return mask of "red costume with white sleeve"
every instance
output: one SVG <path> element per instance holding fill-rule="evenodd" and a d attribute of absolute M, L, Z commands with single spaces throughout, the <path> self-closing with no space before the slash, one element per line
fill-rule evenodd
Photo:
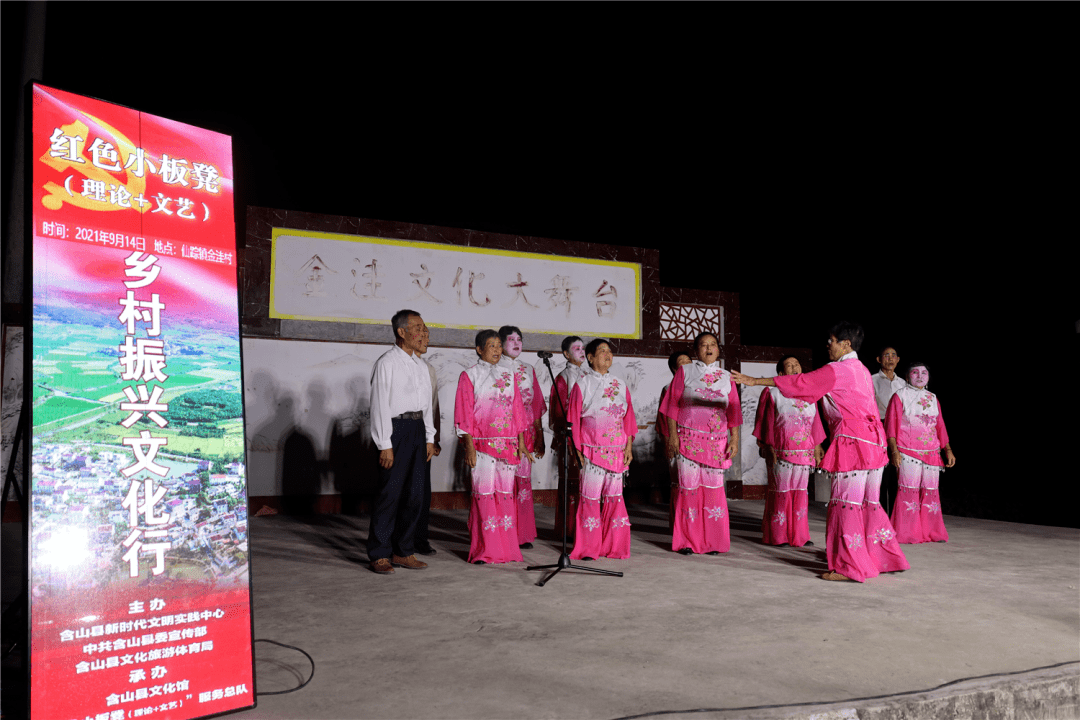
<path fill-rule="evenodd" d="M 755 421 L 754 436 L 774 450 L 776 461 L 769 466 L 768 486 L 762 523 L 763 543 L 771 545 L 787 544 L 798 547 L 810 541 L 807 510 L 807 489 L 811 470 L 814 464 L 814 447 L 825 441 L 825 433 L 814 403 L 787 398 L 775 387 L 765 389 L 760 398 Z"/>
<path fill-rule="evenodd" d="M 461 373 L 456 393 L 454 418 L 458 436 L 470 435 L 477 455 L 476 465 L 472 471 L 472 491 L 468 524 L 471 538 L 469 562 L 497 563 L 522 560 L 516 528 L 518 514 L 514 483 L 515 470 L 519 464 L 517 436 L 532 424 L 522 403 L 520 393 L 512 370 L 480 360 L 476 365 Z"/>
<path fill-rule="evenodd" d="M 772 378 L 784 397 L 815 403 L 822 398 L 832 438 L 821 465 L 831 475 L 832 495 L 827 514 L 826 549 L 829 568 L 859 582 L 883 572 L 905 570 L 910 567 L 898 543 L 891 522 L 878 503 L 882 471 L 887 462 L 885 434 L 878 412 L 870 374 L 853 351 L 839 359 L 811 372 Z"/>
<path fill-rule="evenodd" d="M 885 426 L 887 438 L 895 438 L 902 457 L 899 472 L 899 488 L 891 519 L 896 530 L 898 542 L 905 543 L 944 542 L 949 540 L 942 517 L 939 490 L 939 477 L 943 464 L 940 451 L 949 442 L 938 399 L 934 393 L 907 384 L 892 396 L 886 414 Z"/>

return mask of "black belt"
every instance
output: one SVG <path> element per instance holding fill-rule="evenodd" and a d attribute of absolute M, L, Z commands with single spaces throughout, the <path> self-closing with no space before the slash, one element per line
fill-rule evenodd
<path fill-rule="evenodd" d="M 392 418 L 392 420 L 423 420 L 423 413 L 420 411 L 404 412 L 398 416 Z"/>

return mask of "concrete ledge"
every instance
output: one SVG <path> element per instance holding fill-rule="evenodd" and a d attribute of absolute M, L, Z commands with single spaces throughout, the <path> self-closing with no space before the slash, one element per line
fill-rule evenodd
<path fill-rule="evenodd" d="M 879 698 L 827 704 L 711 710 L 707 708 L 632 716 L 637 718 L 658 717 L 670 720 L 855 720 L 1080 720 L 1080 662 L 1072 662 L 1066 665 L 1014 674 L 989 676 L 955 683 L 938 689 Z"/>

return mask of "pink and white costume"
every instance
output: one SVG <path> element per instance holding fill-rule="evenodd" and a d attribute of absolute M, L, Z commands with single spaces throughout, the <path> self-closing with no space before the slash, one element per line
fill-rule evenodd
<path fill-rule="evenodd" d="M 689 547 L 694 553 L 727 552 L 730 548 L 730 533 L 723 472 L 732 465 L 732 460 L 727 455 L 728 429 L 742 424 L 741 405 L 736 386 L 730 375 L 717 361 L 707 366 L 698 359 L 689 364 L 680 366 L 673 379 L 661 408 L 662 414 L 675 419 L 679 438 L 679 452 L 677 459 L 679 487 L 676 499 L 672 548 L 674 552 Z"/>
<path fill-rule="evenodd" d="M 824 441 L 825 435 L 815 404 L 801 400 L 787 398 L 774 387 L 762 392 L 758 407 L 753 435 L 775 450 L 776 461 L 769 469 L 768 486 L 762 526 L 763 543 L 773 545 L 787 544 L 798 547 L 810 541 L 807 510 L 807 490 L 811 468 L 814 464 L 814 447 Z"/>
<path fill-rule="evenodd" d="M 470 435 L 478 458 L 472 473 L 472 492 L 468 525 L 472 537 L 468 562 L 497 563 L 522 560 L 516 527 L 518 514 L 514 483 L 515 468 L 519 465 L 517 436 L 531 423 L 524 408 L 514 375 L 508 368 L 481 361 L 460 374 L 455 401 L 455 424 L 458 436 Z"/>
<path fill-rule="evenodd" d="M 942 517 L 939 490 L 939 475 L 943 466 L 941 451 L 949 442 L 939 403 L 934 393 L 907 384 L 893 395 L 888 406 L 885 423 L 887 438 L 896 438 L 898 448 L 902 456 L 899 472 L 899 488 L 891 519 L 900 543 L 946 542 L 949 538 Z"/>
<path fill-rule="evenodd" d="M 498 366 L 513 371 L 529 424 L 525 430 L 525 443 L 529 452 L 534 452 L 536 442 L 534 421 L 540 419 L 547 409 L 533 367 L 524 363 L 518 359 L 503 355 Z M 519 544 L 530 542 L 537 537 L 531 479 L 532 461 L 526 456 L 522 456 L 515 471 L 515 495 L 517 499 L 517 535 Z"/>
<path fill-rule="evenodd" d="M 780 392 L 786 397 L 812 403 L 824 398 L 824 408 L 833 438 L 820 466 L 831 474 L 832 495 L 827 514 L 826 552 L 829 568 L 859 582 L 885 572 L 905 570 L 910 567 L 896 539 L 892 525 L 878 502 L 882 471 L 887 462 L 884 428 L 878 416 L 873 386 L 869 373 L 854 351 L 812 372 L 772 378 Z"/>
<path fill-rule="evenodd" d="M 626 470 L 625 451 L 627 443 L 636 434 L 636 422 L 629 389 L 624 382 L 610 372 L 601 375 L 590 368 L 585 370 L 571 392 L 567 419 L 573 424 L 573 438 L 586 460 L 580 472 L 580 500 L 577 513 L 575 545 L 570 557 L 574 559 L 606 557 L 613 558 L 626 558 L 630 556 L 630 523 L 622 496 L 623 475 Z"/>

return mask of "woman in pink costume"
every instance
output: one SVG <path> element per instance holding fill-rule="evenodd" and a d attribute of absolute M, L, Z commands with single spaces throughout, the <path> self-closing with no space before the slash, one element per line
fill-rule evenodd
<path fill-rule="evenodd" d="M 609 342 L 595 338 L 585 349 L 589 365 L 571 391 L 567 415 L 570 422 L 580 464 L 580 499 L 577 512 L 575 543 L 571 558 L 589 560 L 599 557 L 626 558 L 630 556 L 630 524 L 623 500 L 623 475 L 632 460 L 632 447 L 636 424 L 630 393 L 626 383 L 609 372 L 613 359 L 613 353 Z"/>
<path fill-rule="evenodd" d="M 885 425 L 891 463 L 899 470 L 899 489 L 891 518 L 899 543 L 948 542 L 948 534 L 944 525 L 938 489 L 941 467 L 952 468 L 956 461 L 950 445 L 937 396 L 925 389 L 929 379 L 929 370 L 922 362 L 909 366 L 906 385 L 895 393 L 890 400 L 886 414 Z"/>
<path fill-rule="evenodd" d="M 776 387 L 786 397 L 812 403 L 824 398 L 825 413 L 830 426 L 832 440 L 820 466 L 831 474 L 831 500 L 827 512 L 826 549 L 829 571 L 822 575 L 822 579 L 864 581 L 881 573 L 907 570 L 909 566 L 895 538 L 895 530 L 878 502 L 882 471 L 887 461 L 884 429 L 878 415 L 873 386 L 869 372 L 855 354 L 863 339 L 862 327 L 845 321 L 832 328 L 828 344 L 830 363 L 812 372 L 768 378 L 754 378 L 735 372 L 732 377 L 740 384 Z"/>
<path fill-rule="evenodd" d="M 506 325 L 500 328 L 498 334 L 503 346 L 503 353 L 499 361 L 499 365 L 513 371 L 526 414 L 532 421 L 525 431 L 525 445 L 530 454 L 521 456 L 520 462 L 515 471 L 515 492 L 518 510 L 516 527 L 519 544 L 522 549 L 533 548 L 531 541 L 537 537 L 531 476 L 533 457 L 540 460 L 546 451 L 541 419 L 547 408 L 533 367 L 519 360 L 523 347 L 522 333 L 518 327 Z"/>
<path fill-rule="evenodd" d="M 787 545 L 799 547 L 810 543 L 807 510 L 807 490 L 811 469 L 819 464 L 824 454 L 821 445 L 825 435 L 815 404 L 796 399 L 788 399 L 774 387 L 763 391 L 757 410 L 754 434 L 763 450 L 767 465 L 768 481 L 765 509 L 762 524 L 763 543 L 771 545 Z M 789 355 L 777 362 L 778 374 L 787 376 L 800 374 L 802 370 L 798 359 Z"/>
<path fill-rule="evenodd" d="M 517 509 L 515 500 L 514 475 L 521 458 L 530 455 L 525 446 L 524 431 L 532 423 L 525 411 L 513 371 L 499 365 L 503 347 L 495 330 L 483 330 L 476 336 L 476 348 L 480 362 L 460 374 L 455 401 L 455 426 L 466 450 L 466 463 L 472 470 L 472 491 L 468 526 L 472 537 L 468 562 L 477 564 L 522 561 L 516 528 Z"/>
<path fill-rule="evenodd" d="M 697 553 L 718 554 L 730 550 L 730 533 L 723 472 L 732 465 L 732 456 L 739 446 L 742 419 L 739 395 L 731 375 L 719 365 L 719 342 L 713 333 L 700 333 L 695 340 L 694 347 L 697 358 L 691 363 L 680 367 L 669 387 L 661 411 L 668 418 L 667 454 L 669 458 L 677 456 L 679 487 L 676 498 L 672 550 L 686 555 Z"/>

